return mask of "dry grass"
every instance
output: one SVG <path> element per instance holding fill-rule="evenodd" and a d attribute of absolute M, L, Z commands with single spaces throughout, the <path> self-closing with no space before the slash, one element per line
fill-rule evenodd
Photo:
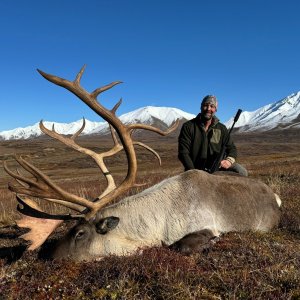
<path fill-rule="evenodd" d="M 282 216 L 279 228 L 265 234 L 249 232 L 241 233 L 228 233 L 206 254 L 195 254 L 189 257 L 183 256 L 164 248 L 150 248 L 129 257 L 110 257 L 98 262 L 72 263 L 68 261 L 54 262 L 38 260 L 36 252 L 24 254 L 19 260 L 11 254 L 11 259 L 0 259 L 0 299 L 223 299 L 300 299 L 300 156 L 298 148 L 300 141 L 297 136 L 290 141 L 287 136 L 280 136 L 277 141 L 271 133 L 266 137 L 252 135 L 248 137 L 236 136 L 241 155 L 240 159 L 249 169 L 251 177 L 256 177 L 270 185 L 282 198 Z M 68 149 L 43 139 L 36 146 L 21 142 L 2 144 L 0 148 L 3 157 L 10 157 L 13 149 L 28 154 L 34 162 L 67 189 L 90 198 L 95 198 L 103 189 L 106 183 L 98 176 L 97 171 L 90 162 L 86 162 L 81 156 L 73 152 L 67 157 Z M 154 139 L 151 146 L 161 154 L 164 166 L 161 170 L 154 163 L 151 154 L 139 149 L 138 154 L 146 163 L 140 160 L 139 177 L 146 185 L 129 192 L 135 193 L 148 186 L 160 181 L 164 178 L 179 173 L 182 169 L 176 158 L 176 139 L 170 139 L 165 144 Z M 0 168 L 2 187 L 0 191 L 1 209 L 0 219 L 2 225 L 13 224 L 13 220 L 18 216 L 15 209 L 15 201 L 4 186 L 8 179 Z M 20 233 L 18 229 L 10 226 L 0 229 L 1 252 L 10 247 L 18 247 L 26 245 L 17 237 Z M 109 161 L 112 171 L 119 183 L 124 175 L 123 154 L 116 157 L 118 164 Z M 58 230 L 56 236 L 63 234 L 70 223 Z M 49 211 L 58 211 L 57 207 L 42 204 Z M 96 147 L 96 141 L 84 140 L 82 142 Z M 48 150 L 54 147 L 61 147 L 54 153 Z M 48 154 L 44 155 L 44 147 Z M 58 166 L 60 172 L 55 172 Z"/>

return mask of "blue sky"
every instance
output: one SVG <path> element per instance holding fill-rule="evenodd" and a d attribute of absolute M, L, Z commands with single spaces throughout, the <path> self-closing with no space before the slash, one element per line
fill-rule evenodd
<path fill-rule="evenodd" d="M 176 107 L 193 114 L 198 113 L 200 100 L 207 94 L 214 94 L 218 97 L 220 107 L 217 115 L 225 122 L 240 108 L 249 112 L 300 90 L 300 26 L 299 21 L 300 1 L 256 0 L 250 1 L 154 0 L 100 0 L 96 1 L 62 0 L 41 1 L 26 0 L 0 0 L 0 21 L 1 55 L 0 90 L 1 112 L 0 131 L 33 125 L 41 119 L 58 122 L 76 121 L 84 116 L 89 120 L 98 121 L 99 117 L 92 112 L 78 99 L 67 91 L 48 82 L 37 73 L 37 68 L 49 73 L 72 80 L 83 65 L 88 64 L 81 83 L 89 91 L 116 80 L 120 80 L 124 83 L 101 95 L 100 102 L 109 109 L 122 97 L 124 102 L 118 111 L 119 115 L 147 105 Z"/>

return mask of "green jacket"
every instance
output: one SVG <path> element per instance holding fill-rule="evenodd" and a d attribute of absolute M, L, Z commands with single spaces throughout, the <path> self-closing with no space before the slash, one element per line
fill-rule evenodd
<path fill-rule="evenodd" d="M 178 140 L 178 157 L 184 166 L 186 170 L 192 169 L 209 170 L 220 153 L 223 144 L 224 144 L 228 131 L 225 125 L 219 122 L 218 118 L 214 116 L 212 125 L 211 125 L 206 133 L 201 118 L 200 113 L 197 117 L 183 124 Z M 233 142 L 230 138 L 226 146 L 226 157 L 233 157 L 235 160 L 237 156 L 237 151 Z"/>

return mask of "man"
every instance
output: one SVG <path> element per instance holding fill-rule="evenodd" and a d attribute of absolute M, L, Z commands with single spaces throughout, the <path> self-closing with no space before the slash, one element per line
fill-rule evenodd
<path fill-rule="evenodd" d="M 221 151 L 224 143 L 228 134 L 228 131 L 225 125 L 219 122 L 219 120 L 215 115 L 218 105 L 216 97 L 212 95 L 208 95 L 203 98 L 201 105 L 201 112 L 193 119 L 184 123 L 181 129 L 178 141 L 178 157 L 184 166 L 185 170 L 196 169 L 204 170 L 209 172 Z M 236 147 L 230 137 L 230 139 L 226 145 L 225 157 L 220 164 L 220 170 L 226 170 L 233 171 L 240 174 L 240 175 L 247 176 L 248 174 L 247 170 L 242 166 L 240 164 L 236 163 L 237 151 Z"/>

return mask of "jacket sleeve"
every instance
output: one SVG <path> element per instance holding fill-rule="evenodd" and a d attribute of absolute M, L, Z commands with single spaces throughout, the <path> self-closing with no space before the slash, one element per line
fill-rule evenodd
<path fill-rule="evenodd" d="M 226 152 L 225 150 L 226 157 L 231 157 L 235 159 L 237 158 L 237 149 L 231 137 L 230 136 L 228 143 L 226 145 Z M 228 131 L 226 127 L 225 129 L 225 132 L 224 137 L 226 138 L 227 134 L 228 136 Z"/>
<path fill-rule="evenodd" d="M 195 168 L 192 160 L 190 155 L 191 151 L 192 143 L 192 136 L 191 132 L 190 127 L 185 124 L 183 124 L 183 125 L 180 132 L 178 140 L 178 157 L 181 162 L 183 165 L 186 171 Z"/>

